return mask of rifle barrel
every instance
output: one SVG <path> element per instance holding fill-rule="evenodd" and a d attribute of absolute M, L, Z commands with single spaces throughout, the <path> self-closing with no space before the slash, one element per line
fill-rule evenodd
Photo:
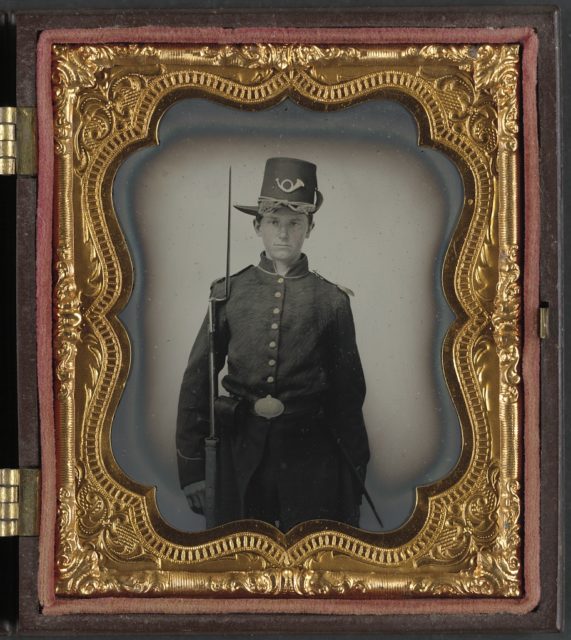
<path fill-rule="evenodd" d="M 204 510 L 206 518 L 206 527 L 210 528 L 216 525 L 216 491 L 217 469 L 217 454 L 218 438 L 215 411 L 215 402 L 218 397 L 218 373 L 216 369 L 216 305 L 229 299 L 230 291 L 230 258 L 231 236 L 231 166 L 229 172 L 226 254 L 225 293 L 224 299 L 217 299 L 211 296 L 209 303 L 208 339 L 209 343 L 209 358 L 208 362 L 209 372 L 209 413 L 210 423 L 209 436 L 205 440 L 205 503 Z"/>
<path fill-rule="evenodd" d="M 227 218 L 227 232 L 226 255 L 226 267 L 225 290 L 225 299 L 229 299 L 230 287 L 230 262 L 231 240 L 231 195 L 232 173 L 231 165 L 229 168 L 228 203 Z"/>

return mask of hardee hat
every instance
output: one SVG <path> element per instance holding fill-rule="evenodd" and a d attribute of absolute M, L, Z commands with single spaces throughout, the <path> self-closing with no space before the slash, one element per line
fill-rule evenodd
<path fill-rule="evenodd" d="M 309 214 L 315 213 L 320 207 L 324 198 L 317 188 L 316 165 L 303 160 L 283 157 L 267 159 L 261 191 L 257 206 L 234 205 L 236 209 L 251 215 L 268 213 L 280 207 L 286 207 L 295 212 Z"/>

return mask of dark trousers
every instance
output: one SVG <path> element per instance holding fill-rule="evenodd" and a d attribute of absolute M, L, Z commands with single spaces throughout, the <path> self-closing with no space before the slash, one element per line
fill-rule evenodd
<path fill-rule="evenodd" d="M 247 416 L 235 439 L 234 458 L 240 492 L 243 497 L 243 517 L 262 520 L 287 531 L 297 524 L 308 520 L 323 519 L 345 522 L 358 527 L 360 495 L 353 483 L 350 472 L 326 423 L 322 409 L 301 414 L 283 415 L 273 419 L 267 419 L 251 415 Z"/>

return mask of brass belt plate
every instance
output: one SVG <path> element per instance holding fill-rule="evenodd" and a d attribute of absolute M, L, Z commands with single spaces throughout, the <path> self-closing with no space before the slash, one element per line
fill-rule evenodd
<path fill-rule="evenodd" d="M 254 410 L 255 414 L 268 419 L 278 417 L 284 412 L 285 408 L 284 404 L 280 400 L 269 395 L 259 399 L 254 403 Z"/>

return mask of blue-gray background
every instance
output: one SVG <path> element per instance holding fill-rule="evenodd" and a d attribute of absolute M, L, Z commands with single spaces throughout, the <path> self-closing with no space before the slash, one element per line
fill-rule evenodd
<path fill-rule="evenodd" d="M 454 164 L 438 151 L 417 146 L 418 132 L 413 116 L 398 103 L 379 99 L 332 113 L 309 110 L 287 100 L 267 110 L 252 113 L 198 99 L 179 101 L 163 116 L 159 129 L 160 144 L 135 152 L 121 165 L 114 183 L 114 204 L 134 261 L 135 287 L 122 318 L 131 336 L 133 359 L 131 373 L 113 424 L 112 448 L 122 468 L 137 481 L 157 487 L 157 499 L 162 516 L 175 527 L 192 531 L 204 528 L 204 518 L 190 512 L 177 482 L 174 434 L 179 387 L 189 351 L 204 316 L 210 283 L 224 273 L 228 165 L 233 167 L 232 202 L 247 204 L 257 201 L 266 158 L 279 155 L 298 157 L 315 162 L 324 203 L 315 218 L 316 226 L 305 246 L 312 269 L 356 292 L 351 302 L 367 387 L 364 411 L 371 449 L 366 482 L 388 531 L 402 525 L 413 511 L 416 487 L 445 477 L 458 459 L 461 438 L 457 417 L 443 378 L 441 360 L 442 340 L 454 318 L 443 296 L 441 280 L 443 257 L 463 202 L 462 182 Z M 232 272 L 257 262 L 262 243 L 253 230 L 251 217 L 235 210 L 232 225 Z M 368 504 L 363 504 L 360 527 L 369 530 L 379 530 Z"/>

